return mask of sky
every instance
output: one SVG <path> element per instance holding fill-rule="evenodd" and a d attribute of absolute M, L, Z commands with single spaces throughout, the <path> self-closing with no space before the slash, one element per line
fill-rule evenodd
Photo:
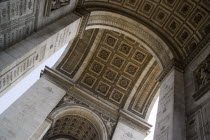
<path fill-rule="evenodd" d="M 29 75 L 24 78 L 16 85 L 5 94 L 1 97 L 0 98 L 0 114 L 4 111 L 14 102 L 28 89 L 40 78 L 40 72 L 46 67 L 44 66 L 52 67 L 57 61 L 60 57 L 64 51 L 67 45 L 67 44 L 63 46 L 63 47 L 50 57 L 44 62 L 30 73 Z"/>
<path fill-rule="evenodd" d="M 21 80 L 21 81 L 5 94 L 1 97 L 0 98 L 0 114 L 3 112 L 14 102 L 28 89 L 39 79 L 41 70 L 42 70 L 46 67 L 44 66 L 52 67 L 57 61 L 63 53 L 67 46 L 67 44 L 50 57 L 38 67 L 34 70 L 27 76 Z M 152 110 L 148 120 L 148 123 L 152 125 L 151 133 L 144 139 L 146 140 L 153 140 L 154 129 L 156 118 L 158 103 L 158 99 L 157 99 Z"/>
<path fill-rule="evenodd" d="M 150 114 L 148 121 L 148 123 L 152 125 L 152 127 L 150 131 L 151 131 L 150 134 L 143 140 L 153 140 L 153 139 L 154 132 L 156 119 L 158 106 L 159 97 L 155 102 L 155 103 Z"/>

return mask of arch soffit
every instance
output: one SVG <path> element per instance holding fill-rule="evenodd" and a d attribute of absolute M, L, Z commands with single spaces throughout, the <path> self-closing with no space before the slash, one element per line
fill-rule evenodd
<path fill-rule="evenodd" d="M 90 29 L 99 28 L 107 29 L 119 32 L 125 34 L 125 35 L 134 39 L 139 42 L 154 56 L 158 63 L 161 69 L 164 69 L 170 62 L 174 57 L 173 53 L 172 52 L 164 41 L 157 35 L 148 28 L 146 27 L 142 24 L 134 20 L 122 15 L 116 13 L 104 11 L 92 11 L 89 19 L 87 25 L 86 29 Z"/>
<path fill-rule="evenodd" d="M 67 115 L 77 115 L 85 118 L 94 124 L 97 129 L 99 130 L 99 134 L 101 135 L 102 139 L 103 140 L 108 140 L 108 135 L 106 127 L 100 117 L 92 111 L 82 106 L 76 105 L 63 105 L 65 106 L 61 106 L 56 109 L 50 114 L 50 119 L 51 117 L 54 121 L 53 122 L 53 126 L 54 124 L 58 119 Z"/>

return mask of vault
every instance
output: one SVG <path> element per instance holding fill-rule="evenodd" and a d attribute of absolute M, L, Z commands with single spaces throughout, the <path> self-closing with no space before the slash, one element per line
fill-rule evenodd
<path fill-rule="evenodd" d="M 158 81 L 156 80 L 160 74 L 161 70 L 156 60 L 153 56 L 143 45 L 144 43 L 136 41 L 130 37 L 118 32 L 110 30 L 104 29 L 89 29 L 84 32 L 84 37 L 80 40 L 79 38 L 75 39 L 66 55 L 57 68 L 61 72 L 70 78 L 72 82 L 74 82 L 76 87 L 80 89 L 99 100 L 118 110 L 123 108 L 131 112 L 139 117 L 145 118 L 149 107 L 156 94 L 159 87 Z"/>
<path fill-rule="evenodd" d="M 165 41 L 170 48 L 176 58 L 181 60 L 186 58 L 193 53 L 201 49 L 204 41 L 209 39 L 209 35 L 210 21 L 210 16 L 209 12 L 210 2 L 206 0 L 197 1 L 171 0 L 155 0 L 151 1 L 145 0 L 105 0 L 101 1 L 95 0 L 84 0 L 83 7 L 91 11 L 102 11 L 100 10 L 107 11 L 117 13 L 126 16 L 135 20 L 142 24 L 154 32 Z"/>

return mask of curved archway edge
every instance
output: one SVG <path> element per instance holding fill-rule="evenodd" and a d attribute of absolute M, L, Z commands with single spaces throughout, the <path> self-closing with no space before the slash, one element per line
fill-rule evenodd
<path fill-rule="evenodd" d="M 101 136 L 101 140 L 108 140 L 108 135 L 106 127 L 100 117 L 92 111 L 82 106 L 76 105 L 66 105 L 59 107 L 53 111 L 50 115 L 50 119 L 51 118 L 56 121 L 53 122 L 53 125 L 58 119 L 67 115 L 78 115 L 84 117 L 94 124 L 97 129 L 98 129 Z"/>
<path fill-rule="evenodd" d="M 159 65 L 162 70 L 167 66 L 174 57 L 173 53 L 172 52 L 163 40 L 153 32 L 142 24 L 134 20 L 122 15 L 115 13 L 104 11 L 95 11 L 91 12 L 90 17 L 88 21 L 86 29 L 100 28 L 113 30 L 124 34 L 127 36 L 132 38 L 139 42 L 153 55 L 157 61 Z"/>

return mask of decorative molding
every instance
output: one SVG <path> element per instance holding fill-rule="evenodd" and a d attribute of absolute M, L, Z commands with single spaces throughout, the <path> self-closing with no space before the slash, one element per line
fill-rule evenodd
<path fill-rule="evenodd" d="M 119 120 L 120 122 L 125 124 L 130 127 L 136 130 L 142 132 L 140 133 L 144 133 L 144 135 L 148 135 L 149 133 L 149 131 L 152 126 L 144 121 L 144 120 L 134 117 L 133 115 L 123 110 L 120 110 L 120 116 Z"/>
<path fill-rule="evenodd" d="M 82 8 L 77 8 L 74 13 L 82 17 L 81 23 L 80 24 L 80 28 L 78 32 L 78 37 L 81 39 L 83 37 L 85 29 L 87 25 L 88 19 L 89 21 L 90 13 L 90 12 Z"/>
<path fill-rule="evenodd" d="M 130 17 L 143 24 L 154 31 L 159 36 L 161 36 L 164 41 L 168 43 L 168 45 L 173 52 L 176 57 L 173 57 L 179 60 L 183 60 L 189 56 L 193 59 L 193 58 L 190 54 L 195 52 L 198 47 L 203 46 L 199 43 L 206 39 L 209 34 L 210 21 L 209 8 L 209 2 L 207 1 L 156 1 L 138 0 L 140 1 L 120 0 L 116 1 L 112 0 L 106 1 L 89 0 L 85 0 L 84 7 L 92 11 L 98 11 L 102 10 L 107 11 L 111 11 L 117 13 Z"/>
<path fill-rule="evenodd" d="M 128 107 L 128 110 L 133 113 L 137 116 L 139 116 L 144 119 L 145 119 L 146 115 L 147 115 L 149 106 L 150 106 L 152 101 L 153 101 L 154 97 L 157 93 L 158 89 L 160 88 L 159 85 L 158 81 L 156 79 L 160 74 L 161 71 L 160 70 L 157 64 L 157 62 L 155 62 L 150 68 L 146 74 L 145 75 L 137 89 Z"/>
<path fill-rule="evenodd" d="M 127 36 L 128 35 L 132 36 L 138 40 L 138 42 L 142 42 L 143 46 L 150 51 L 157 60 L 161 68 L 167 67 L 167 66 L 170 61 L 171 57 L 173 57 L 171 51 L 169 51 L 169 49 L 166 44 L 149 29 L 145 28 L 141 28 L 143 25 L 133 20 L 126 17 L 119 17 L 122 16 L 115 13 L 107 12 L 103 12 L 97 11 L 91 15 L 88 22 L 87 27 L 89 29 L 96 27 L 98 27 L 97 28 L 101 26 L 104 28 L 107 26 L 108 29 L 112 28 L 121 32 L 125 32 Z"/>
<path fill-rule="evenodd" d="M 197 67 L 193 73 L 194 77 L 195 89 L 195 94 L 194 92 L 193 97 L 194 97 L 196 101 L 197 100 L 203 96 L 210 88 L 210 53 L 201 64 Z"/>
<path fill-rule="evenodd" d="M 44 16 L 50 16 L 51 12 L 53 12 L 55 10 L 60 9 L 60 8 L 69 4 L 70 4 L 70 1 L 72 0 L 46 0 L 45 9 Z"/>
<path fill-rule="evenodd" d="M 53 83 L 58 86 L 67 91 L 72 88 L 74 84 L 62 76 L 57 71 L 50 68 L 46 66 L 44 70 L 44 72 L 43 70 L 40 76 L 44 78 L 52 83 Z"/>
<path fill-rule="evenodd" d="M 197 45 L 195 50 L 185 59 L 183 65 L 184 63 L 184 67 L 186 71 L 187 69 L 190 65 L 197 57 L 202 51 L 203 50 L 208 47 L 210 46 L 210 33 L 208 32 L 205 38 Z"/>
<path fill-rule="evenodd" d="M 96 122 L 92 122 L 85 116 L 80 115 L 76 114 L 68 114 L 57 119 L 59 120 L 55 120 L 55 124 L 51 127 L 43 139 L 46 140 L 50 140 L 55 138 L 56 137 L 60 136 L 60 138 L 64 138 L 61 136 L 68 136 L 73 137 L 80 140 L 83 139 L 89 139 L 87 140 L 95 139 L 97 140 L 102 139 L 100 133 L 98 129 L 94 124 Z"/>
<path fill-rule="evenodd" d="M 167 76 L 171 71 L 173 68 L 174 68 L 179 71 L 184 72 L 184 68 L 183 63 L 175 59 L 171 60 L 171 61 L 166 68 L 165 68 L 157 79 L 159 82 L 162 82 Z"/>
<path fill-rule="evenodd" d="M 78 9 L 83 7 L 84 1 L 86 0 L 77 0 L 77 7 Z"/>
<path fill-rule="evenodd" d="M 136 82 L 152 58 L 152 55 L 139 43 L 135 41 L 133 42 L 129 41 L 124 34 L 118 33 L 108 30 L 104 30 L 101 40 L 98 41 L 99 43 L 88 64 L 81 76 L 77 82 L 81 86 L 93 93 L 93 96 L 99 96 L 105 100 L 119 107 L 124 105 L 128 97 Z"/>
<path fill-rule="evenodd" d="M 76 37 L 71 45 L 73 46 L 68 50 L 68 52 L 64 58 L 61 62 L 56 68 L 59 71 L 67 76 L 72 79 L 76 74 L 81 66 L 83 62 L 87 56 L 93 44 L 95 39 L 98 34 L 98 29 L 93 29 L 95 30 L 90 30 L 84 31 L 84 35 L 85 35 L 82 39 L 78 37 Z M 80 55 L 75 55 L 75 54 L 79 54 Z M 83 46 L 86 45 L 86 47 Z"/>
<path fill-rule="evenodd" d="M 107 111 L 104 112 L 104 109 L 99 108 L 95 108 L 94 106 L 89 104 L 88 102 L 84 101 L 83 101 L 80 99 L 73 96 L 75 95 L 70 95 L 68 92 L 61 100 L 58 104 L 53 110 L 56 110 L 57 108 L 61 108 L 66 105 L 73 106 L 73 105 L 77 105 L 82 106 L 92 111 L 97 114 L 100 119 L 102 120 L 106 127 L 109 137 L 111 137 L 111 136 L 114 131 L 114 129 L 117 123 L 116 124 L 117 120 L 116 118 L 113 118 L 107 114 L 111 114 L 109 113 L 111 112 L 107 113 Z"/>

